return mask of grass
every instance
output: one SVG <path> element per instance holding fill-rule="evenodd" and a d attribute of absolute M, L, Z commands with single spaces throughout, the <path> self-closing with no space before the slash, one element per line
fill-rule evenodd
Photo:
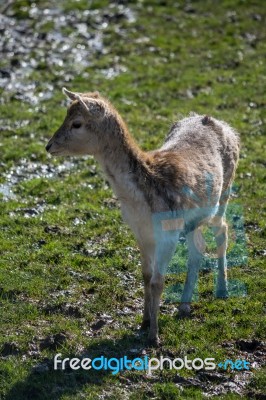
<path fill-rule="evenodd" d="M 45 57 L 39 60 L 39 67 L 34 68 L 24 82 L 37 82 L 36 94 L 49 84 L 53 85 L 51 97 L 35 105 L 2 88 L 1 117 L 1 142 L 0 185 L 11 180 L 14 197 L 1 201 L 0 282 L 1 320 L 0 329 L 0 399 L 76 400 L 101 398 L 116 399 L 202 399 L 206 392 L 223 399 L 262 398 L 265 386 L 265 371 L 262 366 L 265 355 L 259 348 L 247 351 L 239 343 L 262 342 L 265 338 L 265 324 L 263 304 L 265 300 L 265 280 L 263 273 L 265 262 L 265 65 L 265 5 L 259 1 L 223 1 L 214 3 L 210 1 L 174 2 L 146 0 L 126 3 L 135 19 L 127 19 L 117 4 L 114 8 L 104 1 L 90 1 L 89 9 L 94 10 L 86 23 L 97 34 L 97 16 L 108 25 L 101 29 L 105 51 L 95 51 L 80 73 L 75 72 L 76 65 L 51 66 Z M 215 116 L 228 122 L 240 132 L 242 145 L 240 161 L 236 177 L 237 192 L 231 202 L 242 206 L 246 239 L 247 261 L 229 269 L 229 279 L 244 283 L 247 293 L 245 297 L 232 297 L 226 301 L 213 299 L 213 274 L 211 270 L 201 270 L 199 285 L 199 300 L 193 304 L 193 319 L 178 320 L 173 313 L 176 302 L 168 304 L 165 291 L 159 325 L 163 346 L 159 351 L 146 349 L 146 338 L 135 331 L 141 320 L 143 290 L 139 255 L 133 236 L 122 221 L 118 205 L 93 158 L 70 159 L 70 169 L 59 170 L 64 160 L 49 159 L 44 148 L 47 140 L 60 125 L 65 114 L 61 85 L 79 91 L 98 90 L 112 101 L 127 122 L 130 130 L 143 148 L 148 150 L 160 146 L 172 122 L 192 111 Z M 232 389 L 222 391 L 219 376 L 202 388 L 196 371 L 155 371 L 150 378 L 142 372 L 128 371 L 113 375 L 107 372 L 53 371 L 52 359 L 56 353 L 71 357 L 87 354 L 92 358 L 102 355 L 109 357 L 141 355 L 145 348 L 149 356 L 194 357 L 214 357 L 218 360 L 245 358 L 254 364 L 245 388 L 239 394 Z M 88 1 L 44 1 L 40 7 L 61 7 L 61 14 L 81 13 L 88 9 Z M 15 1 L 9 8 L 17 21 L 27 19 L 34 32 L 38 30 L 37 21 L 29 17 L 30 0 Z M 173 272 L 167 276 L 167 287 L 183 282 L 184 274 Z M 54 28 L 51 21 L 43 21 L 41 31 L 44 35 Z M 32 174 L 43 165 L 48 165 L 52 173 Z M 218 371 L 229 380 L 235 378 L 235 373 Z M 64 32 L 71 37 L 75 32 L 71 23 Z M 11 177 L 18 176 L 24 164 L 25 171 L 14 184 Z M 186 248 L 181 246 L 181 266 L 185 260 Z M 7 60 L 0 60 L 0 68 L 9 68 Z M 106 71 L 119 71 L 110 80 Z M 178 382 L 178 374 L 186 380 L 186 385 Z M 239 372 L 240 380 L 245 381 L 243 372 Z M 65 74 L 70 74 L 70 82 L 66 81 Z"/>

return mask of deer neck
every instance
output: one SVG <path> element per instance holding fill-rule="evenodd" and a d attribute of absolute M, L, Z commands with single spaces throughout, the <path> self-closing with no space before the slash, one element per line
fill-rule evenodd
<path fill-rule="evenodd" d="M 141 150 L 130 135 L 124 123 L 119 120 L 114 124 L 114 129 L 107 136 L 111 139 L 104 144 L 101 151 L 95 157 L 100 164 L 117 197 L 122 201 L 132 201 L 135 203 L 139 198 L 140 202 L 145 196 L 141 188 L 142 186 L 141 181 L 147 167 L 146 163 L 148 156 L 145 152 Z"/>

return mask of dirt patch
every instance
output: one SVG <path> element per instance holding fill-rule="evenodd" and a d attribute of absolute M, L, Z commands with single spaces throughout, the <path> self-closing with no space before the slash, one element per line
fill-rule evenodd
<path fill-rule="evenodd" d="M 119 29 L 122 21 L 133 22 L 135 18 L 130 8 L 122 4 L 111 3 L 103 9 L 92 9 L 82 10 L 74 9 L 68 12 L 63 9 L 65 3 L 51 0 L 48 4 L 44 2 L 37 5 L 33 3 L 29 6 L 25 6 L 20 11 L 12 4 L 8 7 L 2 9 L 0 16 L 0 32 L 2 39 L 0 43 L 0 50 L 5 61 L 0 68 L 0 87 L 5 88 L 5 95 L 2 102 L 11 97 L 36 106 L 39 102 L 50 99 L 53 95 L 53 89 L 52 78 L 49 83 L 44 80 L 36 82 L 29 78 L 34 71 L 49 71 L 60 82 L 64 83 L 72 80 L 74 76 L 83 72 L 91 63 L 95 56 L 108 53 L 108 48 L 104 42 L 104 36 L 111 23 Z M 111 68 L 102 68 L 102 73 L 108 80 L 127 70 L 117 60 Z"/>
<path fill-rule="evenodd" d="M 0 192 L 3 196 L 3 199 L 6 200 L 16 199 L 15 191 L 17 186 L 24 182 L 29 181 L 33 179 L 42 178 L 50 179 L 56 177 L 62 177 L 67 175 L 71 171 L 78 167 L 81 164 L 82 160 L 71 160 L 73 161 L 66 160 L 59 165 L 53 165 L 52 163 L 48 163 L 44 164 L 39 162 L 34 162 L 23 158 L 15 165 L 10 168 L 3 176 L 7 182 L 0 184 Z M 35 214 L 37 214 L 44 211 L 40 209 L 41 205 L 39 203 L 38 209 Z M 32 216 L 35 213 L 30 211 L 28 214 Z"/>

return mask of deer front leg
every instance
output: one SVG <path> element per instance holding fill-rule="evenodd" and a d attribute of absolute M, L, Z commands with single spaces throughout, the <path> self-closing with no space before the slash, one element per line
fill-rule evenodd
<path fill-rule="evenodd" d="M 167 271 L 167 267 L 174 253 L 179 236 L 179 232 L 175 225 L 167 224 L 169 220 L 164 221 L 158 213 L 157 216 L 159 218 L 154 218 L 153 223 L 153 236 L 154 240 L 151 246 L 142 247 L 142 251 L 143 259 L 147 262 L 143 264 L 146 272 L 144 275 L 145 289 L 145 300 L 143 326 L 148 326 L 148 318 L 150 318 L 150 325 L 149 340 L 150 344 L 156 346 L 159 344 L 158 331 L 158 315 L 160 300 L 164 285 L 164 276 Z"/>
<path fill-rule="evenodd" d="M 154 247 L 148 251 L 148 249 L 141 248 L 142 262 L 142 270 L 144 281 L 144 309 L 143 318 L 141 326 L 141 330 L 144 330 L 150 328 L 149 333 L 149 343 L 154 346 L 158 346 L 159 342 L 158 333 L 158 314 L 160 299 L 163 289 L 164 283 L 164 279 L 162 274 L 158 270 L 156 264 L 154 267 Z"/>
<path fill-rule="evenodd" d="M 162 239 L 157 241 L 155 249 L 155 256 L 154 267 L 152 277 L 150 282 L 151 288 L 151 309 L 150 316 L 151 314 L 150 324 L 149 341 L 151 345 L 155 346 L 159 346 L 158 329 L 158 314 L 160 302 L 161 295 L 164 287 L 164 277 L 167 271 L 167 268 L 174 253 L 176 247 L 176 243 L 178 239 L 178 235 L 176 232 L 167 235 L 164 231 L 160 239 Z"/>
<path fill-rule="evenodd" d="M 148 244 L 144 245 L 144 243 L 139 244 L 141 256 L 141 260 L 142 272 L 144 283 L 144 309 L 142 322 L 140 330 L 147 330 L 150 326 L 151 300 L 151 282 L 153 267 L 153 255 L 154 251 L 153 246 Z"/>
<path fill-rule="evenodd" d="M 151 281 L 151 311 L 150 315 L 151 319 L 150 320 L 150 330 L 148 338 L 149 339 L 149 343 L 154 346 L 158 346 L 159 344 L 158 331 L 158 315 L 160 300 L 164 285 L 164 276 L 162 275 L 158 272 L 157 272 L 153 274 Z"/>
<path fill-rule="evenodd" d="M 148 266 L 144 266 L 143 268 L 144 288 L 144 307 L 143 318 L 140 330 L 145 330 L 149 328 L 150 327 L 151 309 L 151 279 L 152 275 L 151 271 Z"/>

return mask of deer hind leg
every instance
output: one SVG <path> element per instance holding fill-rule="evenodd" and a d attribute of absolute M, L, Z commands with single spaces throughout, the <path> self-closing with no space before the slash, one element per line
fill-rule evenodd
<path fill-rule="evenodd" d="M 205 248 L 205 242 L 200 228 L 198 228 L 193 231 L 189 232 L 186 237 L 188 248 L 188 260 L 187 267 L 188 269 L 184 288 L 181 299 L 181 303 L 179 307 L 179 316 L 189 316 L 190 312 L 190 305 L 192 298 L 193 293 L 196 283 L 198 279 L 198 274 L 202 258 Z"/>
<path fill-rule="evenodd" d="M 218 265 L 218 273 L 216 287 L 216 298 L 227 298 L 228 296 L 227 272 L 227 267 L 226 252 L 228 241 L 228 228 L 224 216 L 216 216 L 211 223 L 213 232 L 215 237 L 217 249 Z"/>

